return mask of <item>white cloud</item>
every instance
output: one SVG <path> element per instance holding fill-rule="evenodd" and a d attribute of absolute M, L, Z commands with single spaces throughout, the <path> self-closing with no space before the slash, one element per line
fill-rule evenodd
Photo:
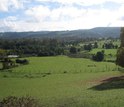
<path fill-rule="evenodd" d="M 118 19 L 118 11 L 115 11 L 113 12 L 109 10 L 102 8 L 97 10 L 95 9 L 85 9 L 81 8 L 81 9 L 71 6 L 62 6 L 58 8 L 51 10 L 47 7 L 41 5 L 37 7 L 34 7 L 26 11 L 26 14 L 30 16 L 35 18 L 38 22 L 39 23 L 44 26 L 40 26 L 39 29 L 55 30 L 64 30 L 69 29 L 67 30 L 74 29 L 78 29 L 89 28 L 101 26 L 106 26 L 110 23 L 111 23 L 117 19 Z M 46 20 L 45 22 L 46 17 L 47 19 L 49 16 L 49 20 Z M 121 8 L 120 10 L 122 10 Z"/>
<path fill-rule="evenodd" d="M 46 16 L 47 18 L 50 14 L 50 12 L 49 8 L 45 7 L 41 5 L 39 5 L 39 6 L 31 8 L 25 11 L 25 14 L 35 18 L 37 21 L 41 21 L 45 19 L 46 19 Z"/>
<path fill-rule="evenodd" d="M 9 17 L 8 17 L 4 19 L 0 19 L 0 32 L 9 31 L 14 31 L 14 30 L 16 27 L 15 20 L 16 22 L 16 17 L 11 16 Z"/>
<path fill-rule="evenodd" d="M 75 7 L 70 6 L 70 7 L 65 6 L 63 7 L 62 7 L 52 10 L 50 16 L 51 20 L 56 21 L 65 21 L 72 20 L 78 17 L 84 16 L 86 14 L 86 10 L 84 9 L 79 9 Z"/>
<path fill-rule="evenodd" d="M 65 5 L 70 4 L 68 5 L 73 4 L 78 4 L 87 6 L 94 5 L 101 4 L 105 2 L 112 1 L 110 2 L 120 3 L 124 3 L 124 1 L 122 0 L 38 0 L 36 1 L 47 2 L 57 2 Z"/>
<path fill-rule="evenodd" d="M 25 14 L 29 16 L 34 17 L 38 22 L 39 20 L 39 22 L 47 19 L 48 18 L 50 19 L 46 21 L 52 20 L 50 21 L 56 21 L 69 20 L 82 16 L 86 13 L 86 10 L 85 9 L 81 9 L 79 10 L 78 8 L 72 7 L 66 7 L 66 6 L 54 9 L 55 10 L 51 10 L 47 7 L 40 5 L 39 6 L 31 8 L 25 11 Z"/>
<path fill-rule="evenodd" d="M 10 10 L 9 9 L 13 8 L 14 9 L 18 9 L 23 7 L 23 2 L 22 1 L 24 0 L 20 1 L 22 0 L 0 0 L 0 11 L 6 12 Z"/>
<path fill-rule="evenodd" d="M 124 1 L 122 0 L 36 0 L 34 1 L 39 1 L 46 2 L 44 1 L 51 2 L 57 2 L 61 4 L 63 4 L 58 7 L 50 9 L 48 5 L 40 5 L 42 4 L 36 5 L 32 5 L 32 7 L 27 7 L 27 10 L 25 10 L 23 15 L 25 15 L 25 17 L 20 19 L 18 19 L 15 17 L 9 16 L 6 18 L 0 20 L 0 29 L 1 27 L 3 28 L 7 27 L 8 28 L 12 28 L 9 30 L 18 31 L 29 31 L 48 30 L 68 30 L 81 29 L 106 26 L 123 26 L 124 24 L 124 20 L 123 22 L 122 17 L 124 17 L 124 4 L 123 6 Z M 120 8 L 117 10 L 110 10 L 102 7 L 98 9 L 84 8 L 79 8 L 71 4 L 79 4 L 83 6 L 88 6 L 98 4 L 103 5 L 101 4 L 107 1 L 110 1 L 118 3 L 121 3 Z M 0 11 L 8 11 L 9 7 L 14 6 L 13 8 L 14 8 L 18 9 L 23 7 L 23 3 L 26 2 L 30 3 L 32 0 L 2 0 L 2 2 L 0 4 Z M 8 1 L 10 2 L 11 1 L 11 4 L 8 3 Z"/>
<path fill-rule="evenodd" d="M 0 3 L 0 11 L 8 11 L 8 1 L 6 0 L 1 0 Z"/>

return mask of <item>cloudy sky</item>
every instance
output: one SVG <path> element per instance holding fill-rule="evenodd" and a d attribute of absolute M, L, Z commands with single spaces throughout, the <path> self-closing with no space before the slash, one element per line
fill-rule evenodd
<path fill-rule="evenodd" d="M 124 0 L 0 0 L 0 32 L 11 31 L 42 31 L 47 30 L 51 31 L 58 30 L 67 30 L 82 29 L 86 29 L 96 27 L 107 27 L 124 26 Z"/>

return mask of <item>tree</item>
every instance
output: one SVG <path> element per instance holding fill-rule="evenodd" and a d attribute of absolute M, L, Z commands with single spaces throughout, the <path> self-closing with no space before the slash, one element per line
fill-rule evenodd
<path fill-rule="evenodd" d="M 90 42 L 89 44 L 84 45 L 84 50 L 92 51 L 90 50 L 92 50 L 92 46 Z"/>
<path fill-rule="evenodd" d="M 98 48 L 98 43 L 96 41 L 94 44 L 94 48 Z"/>
<path fill-rule="evenodd" d="M 92 59 L 96 61 L 103 61 L 104 57 L 104 52 L 102 51 L 100 51 L 95 54 L 97 55 L 93 55 Z"/>
<path fill-rule="evenodd" d="M 120 39 L 121 37 L 121 46 L 119 47 L 124 47 L 124 27 L 122 27 L 121 30 Z"/>
<path fill-rule="evenodd" d="M 3 68 L 1 69 L 7 69 L 11 68 L 15 66 L 15 62 L 11 60 L 8 58 L 4 58 L 2 62 Z"/>
<path fill-rule="evenodd" d="M 117 52 L 116 64 L 122 67 L 124 67 L 124 27 L 122 27 L 121 30 L 121 34 L 120 35 L 121 39 L 121 43 L 120 47 Z"/>
<path fill-rule="evenodd" d="M 124 67 L 124 47 L 120 47 L 117 52 L 116 64 L 122 67 Z"/>
<path fill-rule="evenodd" d="M 71 47 L 70 49 L 70 53 L 75 54 L 77 53 L 77 51 L 76 47 Z"/>
<path fill-rule="evenodd" d="M 106 43 L 104 43 L 102 47 L 106 49 L 113 49 L 115 47 L 113 43 L 112 42 L 108 43 L 110 42 Z"/>

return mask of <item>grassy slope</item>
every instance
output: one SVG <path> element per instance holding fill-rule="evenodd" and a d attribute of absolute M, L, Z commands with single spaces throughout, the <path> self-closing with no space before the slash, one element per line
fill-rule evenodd
<path fill-rule="evenodd" d="M 105 78 L 113 76 L 120 75 L 117 71 L 111 71 L 116 69 L 116 66 L 112 63 L 107 63 L 103 62 L 99 63 L 90 61 L 92 60 L 82 59 L 77 59 L 61 56 L 57 57 L 48 57 L 36 58 L 38 57 L 28 58 L 30 59 L 30 63 L 29 65 L 21 66 L 17 68 L 14 68 L 12 73 L 0 73 L 1 78 L 0 79 L 0 98 L 7 97 L 5 96 L 11 95 L 20 96 L 29 95 L 40 98 L 42 103 L 45 104 L 45 107 L 49 106 L 50 107 L 64 107 L 114 107 L 123 107 L 124 103 L 123 101 L 124 99 L 124 94 L 123 96 L 124 89 L 115 89 L 111 90 L 109 89 L 101 91 L 90 89 L 93 85 L 101 84 L 98 82 Z M 34 77 L 35 78 L 18 77 L 19 74 L 20 76 L 20 72 L 33 75 L 40 75 L 40 73 L 52 72 L 51 73 L 51 75 L 43 76 L 42 76 L 38 78 Z M 94 65 L 95 63 L 96 67 L 89 67 L 86 65 Z M 67 73 L 63 73 L 66 69 Z M 5 77 L 6 74 L 6 79 Z"/>

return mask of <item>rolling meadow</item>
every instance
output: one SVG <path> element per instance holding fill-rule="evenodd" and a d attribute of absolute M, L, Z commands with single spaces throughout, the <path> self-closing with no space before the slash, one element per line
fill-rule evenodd
<path fill-rule="evenodd" d="M 123 101 L 124 99 L 123 91 L 124 92 L 123 80 L 121 80 L 123 77 L 123 73 L 119 72 L 117 68 L 120 68 L 113 63 L 109 62 L 96 62 L 89 59 L 81 58 L 72 58 L 65 56 L 57 56 L 55 57 L 28 57 L 29 63 L 28 65 L 24 65 L 20 66 L 10 69 L 6 70 L 9 72 L 3 72 L 5 71 L 0 72 L 0 99 L 4 98 L 8 96 L 18 96 L 16 97 L 25 96 L 32 96 L 32 97 L 40 99 L 40 103 L 41 103 L 43 107 L 123 107 L 124 103 Z"/>

